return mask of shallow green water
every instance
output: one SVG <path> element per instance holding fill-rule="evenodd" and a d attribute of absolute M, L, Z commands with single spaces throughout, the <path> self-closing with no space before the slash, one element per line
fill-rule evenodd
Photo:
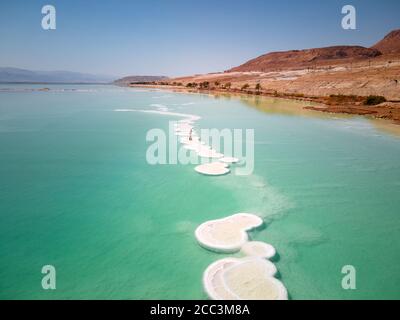
<path fill-rule="evenodd" d="M 23 90 L 42 87 L 26 85 L 0 85 L 0 298 L 53 299 L 61 298 L 160 299 L 206 299 L 201 283 L 202 273 L 207 265 L 224 256 L 206 251 L 198 246 L 193 235 L 196 226 L 202 222 L 239 212 L 256 212 L 265 218 L 268 227 L 251 234 L 253 238 L 274 244 L 279 254 L 276 264 L 292 299 L 319 299 L 400 298 L 400 139 L 375 129 L 369 120 L 357 118 L 342 118 L 287 111 L 298 107 L 296 103 L 274 100 L 254 102 L 241 99 L 126 89 L 108 86 L 49 86 L 53 90 L 46 92 Z M 229 175 L 217 178 L 206 177 L 195 173 L 192 165 L 149 166 L 146 161 L 146 132 L 152 128 L 168 129 L 168 121 L 177 119 L 169 116 L 134 112 L 113 112 L 117 108 L 155 109 L 150 104 L 164 104 L 172 111 L 201 115 L 199 126 L 203 128 L 255 128 L 255 170 L 253 175 L 244 177 Z M 41 267 L 48 264 L 55 265 L 57 272 L 57 290 L 47 292 L 41 288 Z M 357 272 L 357 290 L 343 291 L 341 268 L 345 265 L 355 265 Z"/>

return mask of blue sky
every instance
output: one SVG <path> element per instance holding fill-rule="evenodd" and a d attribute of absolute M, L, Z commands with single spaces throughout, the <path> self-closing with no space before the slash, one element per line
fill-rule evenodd
<path fill-rule="evenodd" d="M 138 0 L 48 0 L 44 1 L 28 0 L 0 0 L 0 66 L 10 66 L 38 70 L 67 70 L 119 76 L 139 74 L 175 76 L 226 70 L 267 52 L 344 44 L 372 45 L 390 31 L 400 27 L 400 0 L 303 0 L 240 0 Z M 55 5 L 57 12 L 57 30 L 46 31 L 41 28 L 41 7 L 47 4 Z M 341 25 L 341 7 L 347 4 L 353 4 L 357 10 L 357 30 L 342 30 Z"/>

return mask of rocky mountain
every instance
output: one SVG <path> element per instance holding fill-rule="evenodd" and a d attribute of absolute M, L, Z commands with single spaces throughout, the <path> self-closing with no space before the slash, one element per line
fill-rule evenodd
<path fill-rule="evenodd" d="M 373 48 L 378 50 L 384 54 L 387 54 L 400 53 L 400 29 L 398 29 L 391 32 L 387 35 L 380 41 L 371 48 Z"/>
<path fill-rule="evenodd" d="M 299 50 L 295 50 L 280 52 L 272 52 L 251 60 L 237 67 L 231 69 L 226 72 L 247 72 L 256 71 L 263 72 L 310 68 L 323 65 L 332 65 L 342 63 L 352 60 L 359 60 L 373 58 L 382 55 L 380 51 L 374 48 L 367 48 L 359 46 L 331 46 L 333 47 L 318 48 Z"/>
<path fill-rule="evenodd" d="M 226 71 L 227 72 L 264 72 L 290 70 L 311 68 L 323 66 L 323 67 L 362 61 L 377 57 L 383 54 L 396 54 L 400 53 L 400 28 L 389 33 L 380 41 L 370 48 L 359 46 L 337 46 L 300 50 L 296 50 L 268 53 L 247 62 L 239 66 Z"/>

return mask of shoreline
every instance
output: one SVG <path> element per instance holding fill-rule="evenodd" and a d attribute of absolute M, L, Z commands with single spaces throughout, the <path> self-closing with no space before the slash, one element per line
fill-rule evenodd
<path fill-rule="evenodd" d="M 226 89 L 218 88 L 196 89 L 173 85 L 149 84 L 131 84 L 126 87 L 135 88 L 147 88 L 171 90 L 175 92 L 195 93 L 204 94 L 225 94 L 242 96 L 263 97 L 308 102 L 319 105 L 312 105 L 303 107 L 304 110 L 318 111 L 318 112 L 334 114 L 344 114 L 358 116 L 366 116 L 373 119 L 383 120 L 389 124 L 400 125 L 400 101 L 389 101 L 374 105 L 362 105 L 361 100 L 367 97 L 357 96 L 308 96 L 297 94 L 274 93 L 265 91 L 257 91 L 249 90 L 245 91 L 238 89 Z M 334 100 L 343 100 L 347 103 L 342 103 Z"/>

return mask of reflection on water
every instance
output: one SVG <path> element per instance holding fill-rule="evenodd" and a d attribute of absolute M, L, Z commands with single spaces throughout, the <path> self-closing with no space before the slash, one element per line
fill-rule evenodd
<path fill-rule="evenodd" d="M 325 119 L 348 118 L 352 117 L 351 115 L 341 114 L 335 114 L 325 113 L 318 111 L 304 109 L 304 107 L 311 106 L 317 106 L 320 104 L 313 102 L 305 101 L 271 97 L 236 94 L 217 94 L 213 97 L 217 99 L 224 99 L 228 100 L 235 99 L 239 99 L 241 102 L 250 107 L 266 113 L 290 116 L 298 116 L 311 117 Z"/>
<path fill-rule="evenodd" d="M 399 124 L 391 123 L 390 121 L 379 119 L 370 119 L 370 121 L 375 128 L 380 131 L 382 131 L 387 134 L 394 135 L 392 136 L 400 137 L 400 126 Z"/>
<path fill-rule="evenodd" d="M 360 118 L 367 119 L 374 128 L 387 134 L 393 135 L 400 138 L 400 125 L 391 122 L 386 120 L 377 119 L 366 116 L 364 116 L 336 113 L 327 113 L 319 111 L 304 109 L 304 107 L 311 106 L 318 106 L 318 103 L 306 101 L 269 97 L 238 94 L 217 93 L 213 95 L 215 99 L 223 99 L 227 100 L 238 99 L 244 104 L 259 111 L 270 114 L 290 116 L 298 116 L 315 118 L 320 119 L 327 119 L 327 120 Z"/>

